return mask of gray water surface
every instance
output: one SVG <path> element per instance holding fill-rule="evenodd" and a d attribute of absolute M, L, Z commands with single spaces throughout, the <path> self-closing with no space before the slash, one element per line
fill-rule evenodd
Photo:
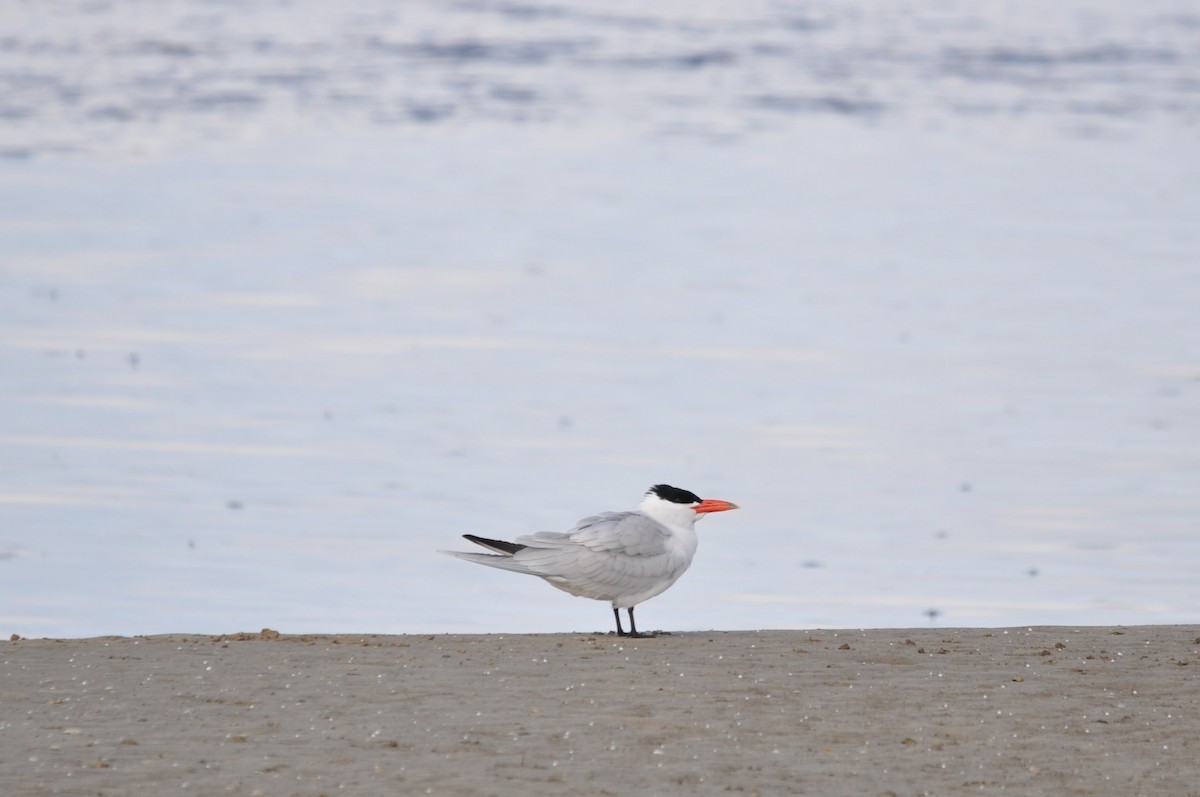
<path fill-rule="evenodd" d="M 647 629 L 1197 622 L 1200 599 L 1200 191 L 1200 19 L 1187 3 L 430 3 L 179 2 L 17 2 L 0 9 L 0 503 L 0 626 L 10 634 L 69 636 L 274 628 L 286 631 L 505 632 L 608 629 L 610 611 L 527 579 L 438 556 L 467 532 L 500 537 L 565 528 L 587 513 L 634 507 L 649 484 L 668 482 L 744 507 L 700 523 L 701 547 L 691 573 L 638 613 Z"/>

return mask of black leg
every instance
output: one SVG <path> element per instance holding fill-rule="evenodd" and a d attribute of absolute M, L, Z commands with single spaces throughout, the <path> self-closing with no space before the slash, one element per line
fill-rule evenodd
<path fill-rule="evenodd" d="M 652 638 L 657 636 L 657 633 L 640 633 L 637 631 L 633 613 L 633 606 L 627 610 L 630 624 L 630 631 L 626 632 L 622 626 L 618 608 L 614 607 L 613 609 L 617 627 L 617 632 L 618 636 L 625 636 L 635 638 Z"/>
<path fill-rule="evenodd" d="M 630 637 L 641 638 L 653 638 L 658 634 L 652 633 L 641 634 L 637 631 L 634 619 L 634 607 L 630 607 L 628 610 L 629 619 L 631 628 L 629 635 Z"/>
<path fill-rule="evenodd" d="M 614 606 L 613 609 L 615 620 L 616 618 L 617 632 L 618 636 L 625 636 L 627 635 L 622 626 L 618 608 Z"/>

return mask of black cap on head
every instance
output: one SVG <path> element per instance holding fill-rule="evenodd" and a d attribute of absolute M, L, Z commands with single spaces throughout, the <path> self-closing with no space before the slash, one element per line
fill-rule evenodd
<path fill-rule="evenodd" d="M 652 487 L 648 492 L 656 495 L 661 499 L 680 504 L 688 504 L 699 503 L 703 500 L 692 492 L 664 484 L 660 484 Z"/>

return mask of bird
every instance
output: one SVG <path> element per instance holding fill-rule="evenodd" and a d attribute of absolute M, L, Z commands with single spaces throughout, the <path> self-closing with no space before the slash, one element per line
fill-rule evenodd
<path fill-rule="evenodd" d="M 569 532 L 542 532 L 521 536 L 510 542 L 466 534 L 462 537 L 494 553 L 489 554 L 455 551 L 440 552 L 469 562 L 540 577 L 551 585 L 573 595 L 611 602 L 619 637 L 654 637 L 656 633 L 638 633 L 634 618 L 635 606 L 669 589 L 689 567 L 699 544 L 693 524 L 708 514 L 740 508 L 729 501 L 699 498 L 694 492 L 659 483 L 648 489 L 636 511 L 604 512 L 581 519 Z M 630 631 L 624 631 L 619 610 L 627 609 Z"/>

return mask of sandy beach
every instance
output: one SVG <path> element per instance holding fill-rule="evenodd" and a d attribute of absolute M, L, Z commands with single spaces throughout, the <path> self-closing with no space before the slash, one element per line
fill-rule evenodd
<path fill-rule="evenodd" d="M 182 635 L 5 642 L 0 683 L 0 778 L 6 795 L 219 795 L 448 794 L 452 795 L 809 794 L 912 795 L 972 792 L 1069 795 L 1200 794 L 1200 625 L 1072 628 L 840 630 L 684 633 L 630 641 L 607 634 L 515 635 L 282 635 L 270 630 L 219 636 Z"/>

